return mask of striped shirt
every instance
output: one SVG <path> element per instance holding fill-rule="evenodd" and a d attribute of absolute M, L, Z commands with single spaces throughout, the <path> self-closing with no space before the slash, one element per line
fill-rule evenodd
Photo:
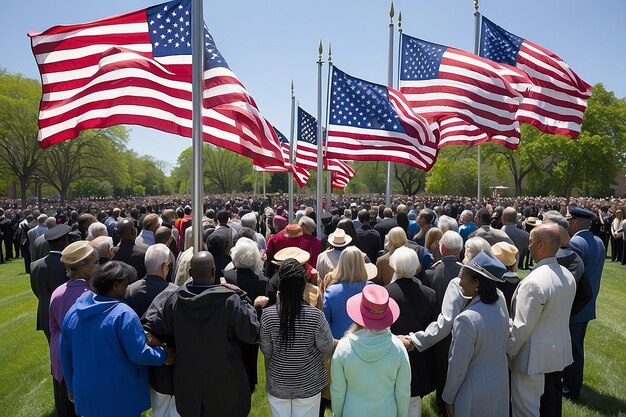
<path fill-rule="evenodd" d="M 333 345 L 333 338 L 324 316 L 320 310 L 303 303 L 302 309 L 299 317 L 296 321 L 295 338 L 291 347 L 281 349 L 280 342 L 280 318 L 278 314 L 276 305 L 266 308 L 261 317 L 260 348 L 265 357 L 266 379 L 266 389 L 268 393 L 276 397 L 285 399 L 306 398 L 316 395 L 329 384 L 324 365 L 324 357 L 332 355 Z"/>

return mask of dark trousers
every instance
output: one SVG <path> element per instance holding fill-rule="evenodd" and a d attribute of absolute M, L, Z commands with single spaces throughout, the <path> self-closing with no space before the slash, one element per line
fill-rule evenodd
<path fill-rule="evenodd" d="M 623 238 L 615 239 L 612 238 L 612 261 L 622 262 L 623 260 L 623 248 L 624 242 Z"/>
<path fill-rule="evenodd" d="M 584 357 L 584 340 L 588 323 L 587 321 L 582 323 L 570 323 L 569 327 L 571 336 L 572 345 L 573 363 L 566 367 L 563 372 L 563 391 L 567 397 L 574 398 L 574 399 L 579 397 L 583 381 Z"/>
<path fill-rule="evenodd" d="M 561 383 L 562 373 L 561 371 L 544 374 L 545 378 L 544 388 L 544 392 L 540 398 L 540 417 L 561 417 L 562 413 L 562 385 Z"/>
<path fill-rule="evenodd" d="M 56 410 L 59 417 L 77 417 L 75 410 L 74 404 L 69 400 L 65 380 L 58 382 L 54 377 L 53 380 L 54 397 Z"/>
<path fill-rule="evenodd" d="M 13 259 L 13 238 L 12 236 L 6 237 L 8 236 L 4 236 L 3 241 L 4 242 L 5 258 L 6 260 Z"/>
<path fill-rule="evenodd" d="M 23 256 L 25 268 L 25 272 L 30 275 L 30 267 L 31 259 L 29 245 L 27 244 L 25 245 L 21 245 L 22 256 Z"/>

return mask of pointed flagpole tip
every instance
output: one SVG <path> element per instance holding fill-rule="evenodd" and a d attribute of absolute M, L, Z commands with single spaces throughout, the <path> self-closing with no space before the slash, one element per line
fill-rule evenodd
<path fill-rule="evenodd" d="M 398 29 L 401 33 L 402 29 L 402 13 L 400 10 L 398 18 Z"/>
<path fill-rule="evenodd" d="M 294 92 L 294 83 L 292 79 L 291 82 L 291 97 L 293 98 L 295 97 Z"/>
<path fill-rule="evenodd" d="M 391 2 L 390 11 L 389 10 L 390 21 L 392 21 L 395 13 L 394 10 L 393 2 Z"/>
<path fill-rule="evenodd" d="M 321 60 L 321 57 L 323 53 L 323 49 L 322 40 L 320 40 L 318 49 L 318 53 Z"/>
<path fill-rule="evenodd" d="M 479 0 L 474 0 L 474 5 L 475 13 L 478 13 L 479 7 Z"/>
<path fill-rule="evenodd" d="M 332 59 L 332 47 L 330 41 L 329 43 L 328 52 L 328 56 L 330 62 Z"/>

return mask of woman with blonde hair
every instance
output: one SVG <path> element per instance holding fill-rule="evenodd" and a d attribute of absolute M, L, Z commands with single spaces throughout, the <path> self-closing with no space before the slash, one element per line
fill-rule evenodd
<path fill-rule="evenodd" d="M 391 229 L 386 237 L 386 242 L 385 249 L 387 249 L 386 253 L 377 259 L 376 265 L 378 272 L 376 278 L 376 283 L 385 286 L 391 282 L 394 272 L 393 268 L 389 265 L 389 259 L 396 249 L 403 246 L 407 243 L 407 237 L 404 229 L 398 226 Z"/>
<path fill-rule="evenodd" d="M 346 301 L 354 295 L 360 293 L 367 283 L 368 275 L 365 265 L 362 252 L 357 247 L 353 246 L 345 249 L 341 253 L 337 267 L 332 274 L 332 280 L 329 286 L 325 289 L 323 297 L 323 310 L 334 338 L 339 339 L 343 336 L 352 323 L 351 319 L 348 317 L 346 309 Z"/>
<path fill-rule="evenodd" d="M 427 232 L 425 238 L 425 243 L 424 247 L 429 250 L 432 255 L 435 262 L 441 260 L 441 254 L 439 248 L 439 242 L 444 233 L 440 229 L 436 227 L 431 227 Z"/>

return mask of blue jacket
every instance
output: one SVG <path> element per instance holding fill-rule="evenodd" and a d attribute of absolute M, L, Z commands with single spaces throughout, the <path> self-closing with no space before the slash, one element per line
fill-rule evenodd
<path fill-rule="evenodd" d="M 570 241 L 570 248 L 579 255 L 583 262 L 585 270 L 583 276 L 587 279 L 591 286 L 592 292 L 592 299 L 577 313 L 570 317 L 570 323 L 582 323 L 587 322 L 596 318 L 595 306 L 600 287 L 601 278 L 606 254 L 604 245 L 600 239 L 592 234 L 590 230 L 581 230 L 574 234 Z"/>
<path fill-rule="evenodd" d="M 368 281 L 360 282 L 338 282 L 327 287 L 323 297 L 323 309 L 326 319 L 329 324 L 332 334 L 335 339 L 341 339 L 353 322 L 347 314 L 346 305 L 347 300 L 354 295 L 361 293 Z"/>
<path fill-rule="evenodd" d="M 162 348 L 153 349 L 147 346 L 144 332 L 136 313 L 120 300 L 91 294 L 77 300 L 67 313 L 63 321 L 60 342 L 60 358 L 68 392 L 74 395 L 76 414 L 87 417 L 136 417 L 150 406 L 147 365 L 159 366 L 163 364 L 168 356 Z"/>

